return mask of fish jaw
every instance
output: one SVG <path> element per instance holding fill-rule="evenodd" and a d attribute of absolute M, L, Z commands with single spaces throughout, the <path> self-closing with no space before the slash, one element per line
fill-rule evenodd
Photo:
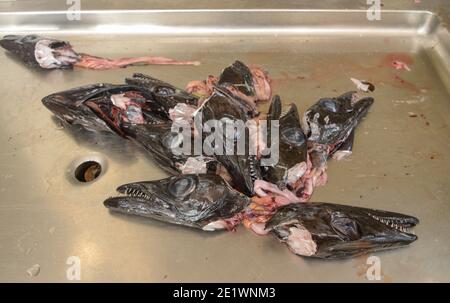
<path fill-rule="evenodd" d="M 227 220 L 231 219 L 245 209 L 249 203 L 249 198 L 235 191 L 219 176 L 212 174 L 202 174 L 194 175 L 190 174 L 171 177 L 156 181 L 137 182 L 123 185 L 116 190 L 124 196 L 113 197 L 106 200 L 103 204 L 112 211 L 146 217 L 169 223 L 202 229 L 208 231 L 224 229 L 227 225 Z"/>
<path fill-rule="evenodd" d="M 355 134 L 355 130 L 353 130 L 347 139 L 332 153 L 331 154 L 332 158 L 338 161 L 344 160 L 350 156 L 351 156 L 353 149 L 354 140 Z"/>
<path fill-rule="evenodd" d="M 52 94 L 43 98 L 42 103 L 60 119 L 70 124 L 79 124 L 88 130 L 113 132 L 123 137 L 126 136 L 123 129 L 124 124 L 155 124 L 164 123 L 170 120 L 150 110 L 153 101 L 149 95 L 138 87 L 127 85 L 117 85 L 100 83 L 100 84 L 87 85 Z"/>
<path fill-rule="evenodd" d="M 307 188 L 311 192 L 313 187 L 324 185 L 327 180 L 327 162 L 330 156 L 335 155 L 335 158 L 340 159 L 351 154 L 353 146 L 354 132 L 356 127 L 367 113 L 375 99 L 368 97 L 360 99 L 357 93 L 350 91 L 336 98 L 322 98 L 315 104 L 306 111 L 301 122 L 302 128 L 307 137 L 308 155 L 311 165 L 310 169 L 303 179 L 298 185 L 296 189 L 299 195 L 304 195 Z"/>
<path fill-rule="evenodd" d="M 45 97 L 42 100 L 43 105 L 48 109 L 60 120 L 69 124 L 76 124 L 80 125 L 87 130 L 94 131 L 117 132 L 119 131 L 110 125 L 85 104 L 86 101 L 95 96 L 111 89 L 117 88 L 116 85 L 100 83 L 102 84 L 96 84 L 84 86 L 52 94 Z"/>
<path fill-rule="evenodd" d="M 356 92 L 348 92 L 336 98 L 323 98 L 306 111 L 302 121 L 302 127 L 309 141 L 330 146 L 330 153 L 337 148 L 347 139 L 355 128 L 366 114 L 373 103 L 374 99 L 369 97 L 358 99 Z"/>
<path fill-rule="evenodd" d="M 254 186 L 254 181 L 262 179 L 259 163 L 255 156 L 251 155 L 246 156 L 230 155 L 216 155 L 215 157 L 219 163 L 220 163 L 224 166 L 231 177 L 233 186 L 235 188 L 246 195 L 251 197 L 255 195 Z"/>
<path fill-rule="evenodd" d="M 415 241 L 418 237 L 407 230 L 420 223 L 417 218 L 397 213 L 330 203 L 300 203 L 280 207 L 266 225 L 266 229 L 271 231 L 281 242 L 285 243 L 292 252 L 302 256 L 326 259 L 348 258 L 383 250 L 404 247 Z"/>
<path fill-rule="evenodd" d="M 286 110 L 282 111 L 280 98 L 274 95 L 267 118 L 269 124 L 274 120 L 279 120 L 279 134 L 278 161 L 275 165 L 267 166 L 265 170 L 265 179 L 275 184 L 281 189 L 287 188 L 292 190 L 297 182 L 308 170 L 307 159 L 308 153 L 306 137 L 302 131 L 297 106 L 294 104 L 289 104 Z M 272 138 L 273 134 L 269 133 L 269 137 Z M 269 132 L 271 131 L 271 127 L 269 126 Z"/>
<path fill-rule="evenodd" d="M 248 107 L 246 103 L 232 95 L 222 88 L 216 88 L 214 92 L 203 104 L 200 111 L 198 113 L 201 117 L 201 121 L 219 121 L 224 128 L 216 131 L 221 132 L 222 138 L 227 138 L 222 143 L 222 152 L 219 153 L 215 150 L 211 150 L 212 154 L 206 153 L 206 155 L 214 158 L 225 167 L 232 179 L 232 183 L 235 188 L 249 196 L 253 196 L 253 182 L 258 179 L 262 179 L 259 162 L 256 156 L 250 152 L 250 140 L 246 134 L 234 133 L 235 138 L 229 142 L 229 134 L 226 133 L 226 123 L 231 122 L 238 122 L 243 124 L 242 127 L 246 130 L 245 123 L 252 117 L 252 109 Z M 236 148 L 239 138 L 245 138 L 245 150 L 242 155 L 236 155 Z M 204 136 L 209 135 L 205 131 Z M 230 147 L 228 144 L 234 144 Z"/>

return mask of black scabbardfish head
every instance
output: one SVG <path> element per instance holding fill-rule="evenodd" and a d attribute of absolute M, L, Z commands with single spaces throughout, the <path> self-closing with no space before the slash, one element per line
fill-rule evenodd
<path fill-rule="evenodd" d="M 249 198 L 234 190 L 219 176 L 214 174 L 187 174 L 154 181 L 136 182 L 119 186 L 117 190 L 123 195 L 107 199 L 103 204 L 108 208 L 113 211 L 146 217 L 169 223 L 182 225 L 210 231 L 227 228 L 225 220 L 231 218 L 242 211 L 249 203 Z"/>
<path fill-rule="evenodd" d="M 307 140 L 301 128 L 300 120 L 297 108 L 295 104 L 289 104 L 283 112 L 280 97 L 275 95 L 270 106 L 267 118 L 269 126 L 268 129 L 269 133 L 268 140 L 268 144 L 278 144 L 278 162 L 265 168 L 265 179 L 270 182 L 275 184 L 281 189 L 287 188 L 291 189 L 296 182 L 306 173 L 307 165 Z M 278 120 L 278 142 L 271 142 L 270 139 L 275 137 L 271 135 L 271 124 Z"/>
<path fill-rule="evenodd" d="M 69 42 L 55 39 L 42 37 L 37 35 L 5 35 L 0 41 L 0 46 L 7 50 L 13 54 L 28 65 L 34 67 L 40 67 L 45 69 L 64 68 L 71 68 L 80 59 L 80 55 L 73 50 Z"/>
<path fill-rule="evenodd" d="M 408 245 L 416 240 L 417 236 L 408 231 L 420 221 L 414 217 L 398 213 L 351 206 L 327 203 L 299 203 L 280 207 L 266 225 L 266 230 L 271 230 L 278 239 L 287 245 L 292 252 L 299 255 L 318 258 L 331 259 L 352 257 L 377 251 L 403 247 Z"/>
<path fill-rule="evenodd" d="M 336 98 L 322 98 L 306 111 L 302 123 L 302 127 L 310 142 L 330 146 L 335 149 L 347 139 L 358 124 L 367 113 L 369 109 L 374 102 L 374 99 L 370 97 L 359 98 L 357 92 L 348 92 Z"/>

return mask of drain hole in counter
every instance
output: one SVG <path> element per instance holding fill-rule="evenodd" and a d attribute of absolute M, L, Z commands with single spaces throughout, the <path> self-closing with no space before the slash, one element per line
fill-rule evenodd
<path fill-rule="evenodd" d="M 102 167 L 101 166 L 98 162 L 94 161 L 88 161 L 81 163 L 75 170 L 75 177 L 78 181 L 83 182 L 90 182 L 94 180 L 99 177 L 102 171 Z"/>

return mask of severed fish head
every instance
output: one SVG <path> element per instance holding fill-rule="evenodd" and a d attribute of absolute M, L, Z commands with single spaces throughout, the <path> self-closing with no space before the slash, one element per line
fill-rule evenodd
<path fill-rule="evenodd" d="M 248 128 L 247 122 L 251 122 L 252 110 L 247 104 L 224 89 L 216 88 L 212 95 L 202 104 L 201 109 L 198 113 L 204 125 L 213 122 L 218 123 L 211 132 L 203 131 L 203 143 L 211 142 L 211 151 L 205 154 L 214 158 L 225 167 L 232 180 L 232 185 L 241 192 L 250 196 L 254 196 L 254 181 L 261 178 L 260 165 L 253 148 Z"/>
<path fill-rule="evenodd" d="M 50 38 L 46 38 L 36 35 L 5 35 L 0 41 L 0 46 L 12 53 L 28 65 L 35 67 L 39 67 L 47 69 L 62 68 L 71 68 L 74 64 L 80 60 L 80 55 L 75 52 L 69 42 Z"/>
<path fill-rule="evenodd" d="M 254 83 L 252 74 L 249 68 L 245 64 L 240 61 L 235 61 L 234 63 L 224 69 L 221 74 L 219 79 L 218 84 L 226 86 L 229 84 L 233 85 L 236 89 L 242 93 L 247 96 L 255 96 L 256 92 L 255 91 Z"/>
<path fill-rule="evenodd" d="M 260 67 L 256 66 L 248 66 L 237 60 L 234 63 L 224 69 L 221 74 L 218 81 L 218 85 L 228 88 L 231 92 L 242 99 L 247 101 L 251 105 L 258 101 L 265 101 L 270 100 L 272 94 L 272 90 L 267 72 Z"/>
<path fill-rule="evenodd" d="M 146 217 L 170 223 L 212 231 L 229 228 L 227 221 L 240 213 L 249 203 L 249 198 L 234 190 L 218 175 L 210 174 L 201 174 L 197 175 L 180 175 L 156 181 L 135 182 L 118 187 L 117 191 L 123 195 L 110 198 L 103 203 L 106 207 L 113 211 Z"/>
<path fill-rule="evenodd" d="M 278 161 L 275 165 L 266 167 L 265 172 L 265 179 L 270 182 L 276 184 L 282 191 L 286 188 L 292 190 L 297 181 L 307 172 L 307 143 L 306 138 L 301 128 L 299 116 L 297 108 L 295 104 L 290 104 L 283 112 L 280 97 L 276 95 L 272 101 L 267 118 L 269 123 L 277 119 L 279 123 L 279 154 Z"/>
<path fill-rule="evenodd" d="M 52 94 L 42 99 L 43 104 L 61 120 L 70 124 L 78 124 L 88 130 L 95 131 L 107 131 L 116 133 L 123 137 L 127 136 L 122 129 L 125 124 L 159 124 L 169 120 L 152 111 L 151 106 L 153 102 L 150 95 L 136 87 L 128 85 L 122 85 L 104 84 L 98 84 L 88 85 Z"/>
<path fill-rule="evenodd" d="M 322 98 L 305 112 L 302 123 L 303 129 L 308 138 L 309 142 L 326 146 L 332 151 L 339 147 L 350 135 L 353 130 L 366 114 L 373 103 L 374 99 L 370 97 L 359 99 L 356 92 L 348 92 L 336 98 Z"/>
<path fill-rule="evenodd" d="M 409 245 L 416 240 L 417 236 L 409 232 L 409 228 L 413 227 L 419 223 L 418 218 L 398 213 L 351 206 L 327 203 L 301 203 L 299 204 L 292 204 L 279 208 L 272 218 L 266 223 L 266 229 L 269 230 L 295 254 L 303 256 L 327 259 L 347 258 L 378 251 L 397 248 Z"/>

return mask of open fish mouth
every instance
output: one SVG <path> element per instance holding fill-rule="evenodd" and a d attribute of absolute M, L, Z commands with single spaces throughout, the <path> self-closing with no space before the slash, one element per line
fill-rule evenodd
<path fill-rule="evenodd" d="M 271 233 L 297 255 L 326 259 L 347 258 L 378 251 L 407 246 L 418 238 L 409 230 L 420 222 L 417 218 L 398 213 L 329 203 L 306 203 L 311 197 L 314 187 L 326 183 L 326 163 L 331 156 L 340 158 L 351 153 L 355 129 L 374 102 L 373 98 L 361 98 L 353 91 L 334 98 L 323 98 L 307 110 L 301 121 L 294 102 L 283 109 L 279 96 L 274 96 L 268 115 L 269 122 L 279 120 L 278 146 L 279 150 L 278 162 L 271 166 L 262 165 L 265 155 L 257 148 L 269 146 L 258 137 L 247 135 L 250 130 L 245 124 L 262 126 L 255 102 L 269 99 L 272 94 L 268 76 L 262 69 L 249 67 L 238 60 L 224 70 L 219 78 L 211 76 L 204 82 L 194 81 L 187 92 L 165 82 L 143 74 L 135 74 L 120 85 L 102 83 L 80 87 L 46 96 L 41 102 L 59 118 L 71 124 L 79 124 L 90 130 L 107 130 L 138 142 L 152 155 L 158 165 L 174 176 L 159 180 L 128 183 L 117 187 L 118 195 L 105 200 L 104 204 L 110 211 L 145 217 L 169 223 L 200 229 L 205 231 L 232 230 L 239 222 L 261 235 Z M 191 139 L 201 138 L 202 148 L 209 147 L 212 152 L 174 154 L 174 147 L 194 147 L 181 141 L 172 127 L 177 121 L 188 122 L 187 133 Z M 248 138 L 244 142 L 245 151 L 237 153 L 235 144 L 242 138 Z M 204 130 L 197 125 L 199 121 L 220 122 Z M 228 129 L 234 129 L 226 140 L 217 140 L 211 135 L 213 127 L 215 135 L 228 135 Z M 68 45 L 55 43 L 47 44 L 65 51 Z M 234 131 L 236 122 L 244 125 L 245 133 L 241 130 Z M 257 142 L 256 152 L 250 152 L 250 144 Z M 205 94 L 201 96 L 194 94 L 195 89 Z M 223 153 L 215 153 L 216 148 Z"/>
<path fill-rule="evenodd" d="M 113 211 L 156 219 L 164 222 L 198 228 L 209 231 L 231 228 L 234 217 L 239 215 L 249 203 L 249 199 L 244 195 L 232 189 L 220 176 L 212 174 L 201 174 L 195 175 L 191 174 L 170 177 L 163 180 L 138 182 L 118 186 L 117 191 L 123 195 L 106 199 L 104 205 Z"/>
<path fill-rule="evenodd" d="M 97 84 L 84 86 L 52 94 L 43 98 L 42 103 L 61 120 L 70 124 L 79 124 L 88 130 L 97 131 L 111 131 L 125 137 L 122 126 L 129 123 L 133 124 L 160 123 L 166 119 L 151 110 L 152 97 L 138 87 L 101 83 Z"/>
<path fill-rule="evenodd" d="M 277 185 L 282 191 L 286 188 L 291 190 L 300 185 L 296 185 L 309 169 L 307 163 L 307 140 L 301 128 L 301 124 L 297 107 L 294 103 L 282 107 L 280 97 L 276 95 L 272 100 L 267 118 L 269 125 L 268 129 L 271 129 L 270 124 L 274 121 L 278 121 L 279 125 L 278 136 L 278 163 L 265 167 L 264 176 L 266 180 Z M 268 140 L 274 137 L 269 133 Z M 273 142 L 267 142 L 271 145 Z"/>
<path fill-rule="evenodd" d="M 112 131 L 120 135 L 125 136 L 122 126 L 126 124 L 157 124 L 170 122 L 170 110 L 179 104 L 196 105 L 197 98 L 163 81 L 141 74 L 135 74 L 130 78 L 126 79 L 127 84 L 114 84 L 102 83 L 83 86 L 52 94 L 42 99 L 43 104 L 60 119 L 71 124 L 79 124 L 88 130 L 99 131 Z"/>
<path fill-rule="evenodd" d="M 249 136 L 235 132 L 231 140 L 223 140 L 222 145 L 223 150 L 234 148 L 231 153 L 225 153 L 220 154 L 214 153 L 214 157 L 225 167 L 232 179 L 233 186 L 241 192 L 251 196 L 255 195 L 253 189 L 255 180 L 263 178 L 261 176 L 259 161 L 255 155 L 250 152 L 250 140 Z M 222 135 L 226 138 L 230 138 L 230 134 L 226 134 L 226 123 L 232 123 L 239 121 L 244 123 L 250 120 L 253 116 L 252 108 L 243 100 L 229 93 L 227 90 L 220 87 L 215 87 L 212 95 L 204 101 L 198 113 L 201 117 L 201 121 L 221 121 Z M 237 141 L 240 136 L 245 137 L 245 150 L 242 155 L 237 155 L 235 151 Z M 209 133 L 203 132 L 204 139 Z"/>
<path fill-rule="evenodd" d="M 270 231 L 294 253 L 302 256 L 331 259 L 352 257 L 372 252 L 402 247 L 406 246 L 417 240 L 417 236 L 409 230 L 418 224 L 419 220 L 414 217 L 398 213 L 330 203 L 302 203 L 284 206 L 279 208 L 271 219 L 267 222 L 266 227 Z"/>

